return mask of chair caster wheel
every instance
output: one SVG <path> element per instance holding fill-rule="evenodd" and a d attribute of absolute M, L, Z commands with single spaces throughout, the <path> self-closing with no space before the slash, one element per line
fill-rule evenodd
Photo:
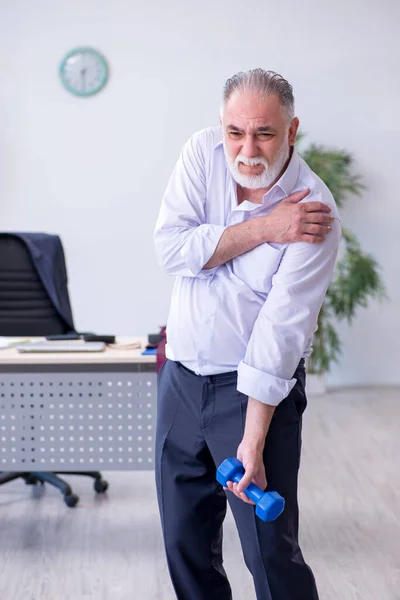
<path fill-rule="evenodd" d="M 65 495 L 64 497 L 64 501 L 68 507 L 75 507 L 79 501 L 79 497 L 75 494 L 71 494 L 69 495 Z"/>
<path fill-rule="evenodd" d="M 39 481 L 38 479 L 31 475 L 27 475 L 25 479 L 25 483 L 28 485 L 36 485 Z M 43 482 L 39 482 L 42 483 L 43 485 Z"/>
<path fill-rule="evenodd" d="M 104 493 L 108 488 L 108 482 L 100 479 L 101 480 L 95 480 L 94 484 L 94 488 L 97 493 Z"/>

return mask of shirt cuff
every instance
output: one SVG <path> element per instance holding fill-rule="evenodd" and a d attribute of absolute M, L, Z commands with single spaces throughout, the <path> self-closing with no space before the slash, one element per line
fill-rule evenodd
<path fill-rule="evenodd" d="M 215 251 L 220 239 L 226 228 L 225 226 L 203 224 L 197 227 L 186 242 L 181 251 L 181 255 L 187 266 L 194 276 L 205 279 L 213 275 L 218 268 L 218 266 L 208 269 L 203 269 L 203 267 L 213 255 Z"/>
<path fill-rule="evenodd" d="M 283 399 L 287 397 L 297 381 L 296 377 L 289 380 L 282 379 L 265 372 L 257 369 L 241 361 L 238 367 L 238 380 L 237 387 L 238 391 L 248 396 L 268 405 L 277 406 Z"/>

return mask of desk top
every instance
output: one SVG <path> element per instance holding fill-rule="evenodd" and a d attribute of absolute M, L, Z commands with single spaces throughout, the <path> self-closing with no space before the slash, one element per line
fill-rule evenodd
<path fill-rule="evenodd" d="M 63 353 L 59 352 L 51 353 L 19 353 L 15 347 L 0 349 L 0 366 L 11 365 L 57 365 L 94 364 L 98 365 L 105 364 L 116 364 L 149 363 L 156 364 L 156 355 L 141 355 L 147 344 L 147 339 L 144 337 L 118 337 L 115 345 L 107 346 L 105 350 L 101 352 L 73 352 Z M 140 342 L 140 348 L 133 348 L 129 346 L 136 342 Z M 37 338 L 38 341 L 44 338 Z M 36 338 L 31 338 L 33 342 Z"/>

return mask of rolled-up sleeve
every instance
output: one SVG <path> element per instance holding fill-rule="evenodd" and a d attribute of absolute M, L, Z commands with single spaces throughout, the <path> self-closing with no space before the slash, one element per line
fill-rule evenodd
<path fill-rule="evenodd" d="M 157 258 L 159 264 L 169 275 L 205 278 L 211 277 L 218 268 L 208 269 L 202 269 L 212 256 L 226 227 L 218 225 L 206 224 L 205 210 L 206 198 L 206 168 L 204 160 L 204 143 L 199 134 L 195 134 L 185 145 L 172 174 L 163 199 L 154 234 L 154 239 Z"/>
<path fill-rule="evenodd" d="M 322 244 L 294 243 L 287 247 L 277 272 L 273 277 L 271 290 L 256 320 L 247 348 L 244 360 L 240 362 L 238 369 L 238 391 L 269 405 L 276 406 L 287 396 L 297 381 L 293 376 L 300 361 L 304 354 L 308 341 L 316 330 L 318 317 L 327 290 L 332 278 L 341 237 L 341 224 L 337 218 L 333 223 L 332 230 Z"/>

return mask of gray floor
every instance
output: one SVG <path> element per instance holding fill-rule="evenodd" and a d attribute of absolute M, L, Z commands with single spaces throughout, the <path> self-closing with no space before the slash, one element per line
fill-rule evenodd
<path fill-rule="evenodd" d="M 321 600 L 400 600 L 400 468 L 400 388 L 344 390 L 310 399 L 304 423 L 303 463 L 301 473 L 301 535 L 303 552 L 314 570 L 319 586 Z M 169 583 L 162 547 L 152 473 L 112 473 L 106 474 L 111 486 L 107 496 L 96 497 L 87 479 L 70 478 L 82 499 L 77 509 L 67 509 L 55 490 L 49 487 L 33 490 L 21 482 L 14 482 L 0 488 L 0 599 L 8 600 L 172 600 L 174 596 Z M 242 561 L 236 532 L 229 514 L 225 529 L 225 564 L 233 587 L 235 600 L 254 599 L 251 581 Z"/>

